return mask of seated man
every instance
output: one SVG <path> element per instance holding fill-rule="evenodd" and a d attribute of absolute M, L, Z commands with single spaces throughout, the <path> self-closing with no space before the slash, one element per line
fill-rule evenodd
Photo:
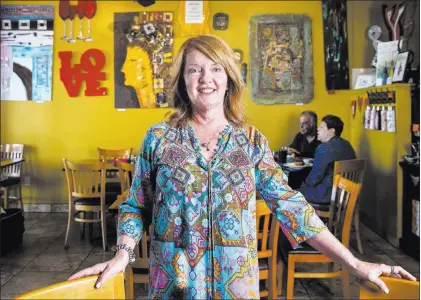
<path fill-rule="evenodd" d="M 312 169 L 305 181 L 299 189 L 309 203 L 326 204 L 330 202 L 332 186 L 333 184 L 333 170 L 335 161 L 354 159 L 356 158 L 355 153 L 349 142 L 340 137 L 343 130 L 343 126 L 344 124 L 339 117 L 331 115 L 326 115 L 322 120 L 318 130 L 318 138 L 322 143 L 316 150 Z"/>
<path fill-rule="evenodd" d="M 320 143 L 317 138 L 317 114 L 312 111 L 302 111 L 300 118 L 300 131 L 295 137 L 288 150 L 288 154 L 296 153 L 296 155 L 302 157 L 313 158 L 315 151 L 317 147 Z"/>

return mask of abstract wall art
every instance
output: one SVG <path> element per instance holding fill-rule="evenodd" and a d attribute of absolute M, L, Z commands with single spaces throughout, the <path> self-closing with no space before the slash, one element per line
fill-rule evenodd
<path fill-rule="evenodd" d="M 301 14 L 277 14 L 275 15 L 256 15 L 251 18 L 249 22 L 249 43 L 250 55 L 249 59 L 250 67 L 250 95 L 253 101 L 258 104 L 270 104 L 307 103 L 312 100 L 314 91 L 313 65 L 312 42 L 312 31 L 311 20 L 308 16 Z"/>
<path fill-rule="evenodd" d="M 323 0 L 322 3 L 323 27 L 324 39 L 325 61 L 325 70 L 326 90 L 338 90 L 349 89 L 349 72 L 348 49 L 347 22 L 346 0 Z"/>
<path fill-rule="evenodd" d="M 51 101 L 52 93 L 53 38 L 54 18 L 54 7 L 51 5 L 2 5 L 0 18 L 1 20 L 1 100 L 31 101 Z"/>

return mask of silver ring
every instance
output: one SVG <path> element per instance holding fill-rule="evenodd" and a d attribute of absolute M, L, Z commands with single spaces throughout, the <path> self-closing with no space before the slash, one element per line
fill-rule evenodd
<path fill-rule="evenodd" d="M 391 274 L 395 274 L 394 269 L 396 267 L 392 266 L 391 267 Z"/>

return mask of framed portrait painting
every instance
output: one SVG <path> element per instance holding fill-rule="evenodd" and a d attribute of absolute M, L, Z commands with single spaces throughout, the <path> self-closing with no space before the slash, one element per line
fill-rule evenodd
<path fill-rule="evenodd" d="M 251 18 L 249 22 L 250 76 L 251 83 L 250 96 L 255 103 L 260 104 L 280 104 L 307 103 L 312 100 L 314 93 L 313 60 L 312 45 L 312 31 L 311 20 L 308 16 L 301 14 L 273 14 L 271 15 L 256 15 Z"/>

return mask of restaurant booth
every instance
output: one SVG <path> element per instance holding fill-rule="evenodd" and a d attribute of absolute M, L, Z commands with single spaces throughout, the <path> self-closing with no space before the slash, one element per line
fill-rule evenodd
<path fill-rule="evenodd" d="M 87 6 L 82 14 L 78 9 L 78 1 L 70 0 L 70 16 L 62 6 L 64 1 L 2 1 L 2 19 L 12 19 L 11 26 L 21 26 L 20 21 L 29 15 L 17 10 L 5 10 L 5 6 L 26 5 L 42 7 L 36 14 L 45 14 L 45 23 L 32 20 L 29 26 L 38 33 L 36 43 L 45 43 L 51 47 L 32 64 L 32 80 L 38 82 L 31 95 L 17 91 L 26 87 L 16 74 L 11 76 L 11 94 L 22 98 L 18 101 L 2 94 L 1 109 L 1 144 L 25 144 L 21 175 L 22 196 L 25 213 L 40 212 L 64 213 L 68 211 L 68 191 L 62 158 L 74 161 L 98 158 L 97 148 L 110 149 L 134 149 L 132 155 L 136 154 L 149 127 L 166 119 L 171 110 L 171 104 L 166 96 L 171 63 L 182 43 L 191 36 L 199 34 L 214 34 L 224 39 L 236 54 L 245 85 L 243 96 L 247 121 L 258 128 L 267 137 L 272 152 L 288 146 L 299 130 L 299 118 L 302 111 L 311 110 L 317 113 L 319 119 L 328 114 L 339 116 L 345 124 L 342 137 L 350 142 L 358 158 L 366 158 L 367 162 L 362 190 L 358 202 L 361 222 L 392 245 L 419 259 L 419 255 L 413 254 L 410 245 L 419 241 L 419 182 L 412 181 L 415 188 L 408 192 L 412 177 L 419 175 L 419 115 L 410 112 L 419 110 L 419 78 L 414 75 L 419 64 L 419 26 L 409 38 L 408 49 L 414 53 L 412 67 L 401 80 L 385 82 L 379 86 L 362 85 L 355 89 L 358 76 L 376 76 L 376 70 L 371 65 L 375 52 L 372 39 L 367 36 L 369 29 L 378 24 L 381 34 L 379 40 L 389 41 L 388 28 L 384 22 L 381 5 L 390 2 L 366 1 L 346 1 L 346 45 L 338 55 L 344 56 L 348 68 L 337 71 L 338 78 L 332 83 L 327 75 L 332 70 L 327 57 L 329 44 L 327 25 L 329 21 L 324 10 L 331 1 L 195 1 L 201 4 L 197 6 L 185 1 L 85 1 L 95 3 L 94 8 Z M 281 88 L 266 93 L 258 79 L 273 80 L 273 85 L 278 86 L 277 80 L 289 81 L 275 72 L 259 70 L 261 40 L 273 34 L 281 53 L 283 47 L 282 37 L 259 29 L 266 24 L 282 24 L 299 28 L 302 38 L 297 44 L 302 51 L 301 70 L 307 77 L 301 82 L 311 89 L 303 93 L 293 92 L 287 95 Z M 368 106 L 390 108 L 395 113 L 395 129 L 391 132 L 366 128 L 364 122 Z M 150 59 L 150 64 L 140 67 L 154 76 L 144 79 L 153 88 L 152 92 L 139 88 L 137 68 L 133 61 Z M 146 44 L 137 39 L 142 30 L 159 32 L 154 43 Z M 29 66 L 27 61 L 13 52 L 10 57 L 17 64 Z M 154 47 L 149 57 L 133 49 Z M 376 102 L 372 95 L 383 93 L 386 100 Z M 402 163 L 409 164 L 416 171 L 408 171 Z M 2 32 L 9 30 L 6 23 L 2 23 Z M 414 22 L 419 25 L 419 7 Z M 45 67 L 47 74 L 35 73 Z M 147 93 L 154 93 L 153 99 L 147 97 Z M 41 80 L 42 75 L 51 86 Z M 274 71 L 278 67 L 271 61 Z M 413 83 L 408 83 L 411 74 Z"/>

